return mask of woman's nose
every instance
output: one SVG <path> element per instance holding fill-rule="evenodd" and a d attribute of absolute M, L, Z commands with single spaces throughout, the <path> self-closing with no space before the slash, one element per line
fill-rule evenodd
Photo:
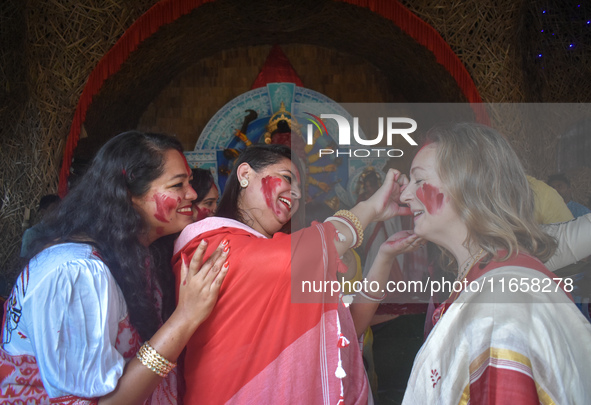
<path fill-rule="evenodd" d="M 404 188 L 400 196 L 400 201 L 403 203 L 409 203 L 412 198 L 414 194 L 414 186 L 412 186 L 409 182 Z"/>
<path fill-rule="evenodd" d="M 196 200 L 198 196 L 196 192 L 192 187 L 193 186 L 189 186 L 186 193 L 185 198 L 186 200 L 190 200 L 191 201 Z"/>
<path fill-rule="evenodd" d="M 296 199 L 300 199 L 301 197 L 301 192 L 300 188 L 298 184 L 292 184 L 291 187 L 291 192 L 292 198 Z"/>

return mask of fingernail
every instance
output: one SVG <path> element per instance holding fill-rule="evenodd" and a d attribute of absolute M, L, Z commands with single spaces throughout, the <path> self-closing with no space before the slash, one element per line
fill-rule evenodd
<path fill-rule="evenodd" d="M 202 239 L 200 243 L 202 245 L 207 245 L 208 243 L 209 242 L 205 239 Z"/>
<path fill-rule="evenodd" d="M 226 269 L 229 267 L 229 260 L 226 260 L 224 264 L 223 263 L 223 268 Z"/>
<path fill-rule="evenodd" d="M 223 252 L 228 252 L 230 247 L 228 246 L 230 245 L 226 245 L 223 249 Z"/>
<path fill-rule="evenodd" d="M 183 252 L 181 252 L 181 256 L 182 262 L 186 267 L 187 264 L 187 257 L 185 253 Z"/>
<path fill-rule="evenodd" d="M 221 242 L 221 246 L 225 246 L 228 245 L 229 241 L 226 239 L 225 239 Z"/>

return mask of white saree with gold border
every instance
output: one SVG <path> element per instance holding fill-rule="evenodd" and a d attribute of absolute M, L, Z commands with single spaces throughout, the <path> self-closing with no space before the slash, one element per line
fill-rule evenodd
<path fill-rule="evenodd" d="M 591 325 L 560 287 L 537 267 L 542 265 L 535 259 L 519 260 L 519 266 L 509 265 L 511 260 L 496 268 L 483 273 L 470 285 L 478 291 L 463 291 L 455 302 L 450 305 L 435 326 L 416 357 L 403 401 L 404 405 L 417 404 L 591 404 Z M 533 285 L 541 285 L 538 292 L 531 292 Z M 534 265 L 524 266 L 529 261 Z"/>

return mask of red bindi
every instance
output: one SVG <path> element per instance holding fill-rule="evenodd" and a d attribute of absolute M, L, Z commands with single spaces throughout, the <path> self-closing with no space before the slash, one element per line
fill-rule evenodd
<path fill-rule="evenodd" d="M 427 183 L 424 183 L 422 187 L 418 189 L 416 194 L 418 199 L 423 203 L 426 209 L 429 214 L 434 214 L 438 212 L 441 208 L 443 204 L 444 198 L 444 194 L 440 192 L 438 188 Z"/>
<path fill-rule="evenodd" d="M 262 185 L 261 189 L 265 198 L 266 203 L 269 208 L 273 209 L 274 207 L 273 193 L 282 183 L 282 179 L 277 177 L 265 176 L 261 181 Z M 277 209 L 276 213 L 278 214 L 281 212 Z"/>

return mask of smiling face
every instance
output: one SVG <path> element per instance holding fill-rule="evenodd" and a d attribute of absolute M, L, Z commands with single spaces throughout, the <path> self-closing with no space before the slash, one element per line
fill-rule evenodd
<path fill-rule="evenodd" d="M 238 203 L 239 209 L 245 212 L 245 219 L 251 227 L 264 235 L 269 237 L 281 229 L 290 219 L 293 213 L 297 211 L 301 195 L 300 190 L 300 181 L 299 172 L 289 159 L 283 159 L 278 163 L 270 165 L 256 172 L 246 163 L 242 163 L 237 172 L 239 180 L 248 179 L 249 185 L 242 190 Z"/>
<path fill-rule="evenodd" d="M 437 172 L 437 144 L 429 144 L 422 148 L 417 154 L 412 163 L 410 174 L 410 181 L 401 195 L 401 202 L 408 204 L 413 213 L 415 226 L 414 230 L 417 235 L 451 250 L 454 244 L 462 244 L 466 238 L 467 230 L 453 206 L 450 198 Z"/>
<path fill-rule="evenodd" d="M 193 221 L 199 221 L 208 217 L 213 216 L 218 204 L 219 193 L 217 187 L 213 183 L 206 196 L 199 202 L 193 204 L 194 209 L 193 216 Z"/>
<path fill-rule="evenodd" d="M 164 167 L 163 174 L 152 182 L 147 193 L 140 197 L 132 197 L 134 208 L 139 212 L 147 226 L 148 230 L 142 242 L 148 245 L 160 237 L 182 231 L 184 227 L 192 222 L 192 201 L 198 197 L 189 183 L 191 171 L 183 154 L 176 150 L 169 150 L 164 153 Z"/>

